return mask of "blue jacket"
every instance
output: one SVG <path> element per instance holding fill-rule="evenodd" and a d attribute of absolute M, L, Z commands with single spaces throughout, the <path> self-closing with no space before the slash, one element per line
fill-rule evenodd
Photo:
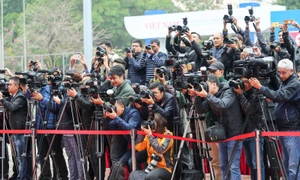
<path fill-rule="evenodd" d="M 48 84 L 40 89 L 40 92 L 43 97 L 43 98 L 40 102 L 40 107 L 43 118 L 41 118 L 40 113 L 37 113 L 36 118 L 37 125 L 36 126 L 37 129 L 53 129 L 55 128 L 56 120 L 58 112 L 58 105 L 57 107 L 56 103 L 51 103 L 52 99 L 51 98 L 51 92 L 50 87 Z M 42 119 L 46 122 L 46 126 L 42 127 L 42 122 L 41 124 Z"/>
<path fill-rule="evenodd" d="M 167 54 L 160 52 L 152 54 L 148 57 L 144 54 L 140 62 L 140 68 L 142 68 L 146 67 L 146 84 L 150 82 L 154 77 L 154 69 L 164 65 L 165 61 L 167 58 Z"/>
<path fill-rule="evenodd" d="M 299 109 L 299 105 L 298 105 L 300 98 L 300 83 L 298 80 L 297 75 L 293 74 L 286 80 L 285 80 L 277 91 L 270 90 L 270 89 L 264 86 L 261 87 L 260 92 L 261 93 L 262 93 L 268 98 L 272 100 L 277 103 L 275 107 L 275 112 L 276 124 L 278 128 L 278 130 L 282 131 L 289 130 L 300 130 Z"/>
<path fill-rule="evenodd" d="M 140 124 L 142 120 L 142 118 L 139 111 L 136 108 L 132 107 L 126 107 L 121 117 L 117 116 L 116 117 L 115 119 L 111 120 L 109 124 L 110 128 L 110 129 L 117 130 L 129 130 L 133 128 L 138 129 L 140 129 Z"/>
<path fill-rule="evenodd" d="M 139 53 L 138 55 L 131 58 L 125 57 L 124 60 L 126 63 L 126 69 L 128 69 L 128 73 L 127 80 L 128 78 L 131 82 L 132 83 L 138 83 L 142 85 L 146 84 L 145 83 L 146 71 L 145 67 L 141 68 L 140 67 L 139 65 L 142 57 L 142 53 Z"/>

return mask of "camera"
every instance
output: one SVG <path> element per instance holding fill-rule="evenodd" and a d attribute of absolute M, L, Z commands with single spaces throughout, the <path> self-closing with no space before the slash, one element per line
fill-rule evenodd
<path fill-rule="evenodd" d="M 132 103 L 136 103 L 141 104 L 142 100 L 141 102 L 141 98 L 139 94 L 135 94 L 131 96 L 129 96 L 129 101 Z"/>
<path fill-rule="evenodd" d="M 234 74 L 233 78 L 236 79 L 242 77 L 251 78 L 249 77 L 261 78 L 265 78 L 274 76 L 276 73 L 276 67 L 274 57 L 270 56 L 269 56 L 262 58 L 258 58 L 247 60 L 238 60 L 233 63 L 233 70 Z"/>
<path fill-rule="evenodd" d="M 146 128 L 144 129 L 148 129 L 148 125 L 149 126 L 151 130 L 155 129 L 155 125 L 154 120 L 145 120 L 147 121 L 142 121 L 141 123 L 141 127 Z"/>
<path fill-rule="evenodd" d="M 249 16 L 245 16 L 244 21 L 247 22 L 253 22 L 255 20 L 255 16 L 253 16 L 254 10 L 253 12 L 253 7 L 250 8 L 252 9 L 248 9 L 249 13 Z"/>
<path fill-rule="evenodd" d="M 135 52 L 135 50 L 130 48 L 131 47 L 128 47 L 124 48 L 124 50 L 125 53 L 130 53 L 134 54 Z"/>
<path fill-rule="evenodd" d="M 279 46 L 280 46 L 280 42 L 278 41 L 274 41 L 270 44 L 270 48 L 273 50 Z"/>
<path fill-rule="evenodd" d="M 139 95 L 140 95 L 141 98 L 145 98 L 149 99 L 150 97 L 154 97 L 154 96 L 153 92 L 149 89 L 145 90 L 141 90 Z"/>
<path fill-rule="evenodd" d="M 224 15 L 223 20 L 227 23 L 233 23 L 233 18 L 235 18 L 231 15 L 233 14 L 232 5 L 230 4 L 227 5 L 228 11 L 228 15 Z"/>
<path fill-rule="evenodd" d="M 189 84 L 193 85 L 194 89 L 197 91 L 202 91 L 202 86 L 206 92 L 207 90 L 208 92 L 208 86 L 206 82 L 207 80 L 208 73 L 206 67 L 201 67 L 200 70 L 200 72 L 185 74 L 183 75 L 186 77 L 188 77 L 187 82 Z M 188 86 L 188 88 L 193 88 L 190 86 Z"/>
<path fill-rule="evenodd" d="M 229 83 L 229 87 L 236 88 L 234 89 L 238 89 L 239 86 L 241 89 L 244 89 L 244 83 L 241 79 L 237 79 L 235 80 L 230 80 Z"/>
<path fill-rule="evenodd" d="M 147 50 L 151 50 L 152 48 L 150 43 L 149 45 L 145 46 L 146 51 Z"/>
<path fill-rule="evenodd" d="M 7 97 L 11 94 L 8 92 L 8 83 L 6 79 L 4 78 L 0 78 L 0 91 L 2 92 L 3 96 Z"/>
<path fill-rule="evenodd" d="M 105 54 L 107 54 L 105 47 L 101 46 L 99 46 L 96 48 L 96 52 L 97 60 L 100 64 L 103 64 L 103 59 L 101 58 L 103 58 Z"/>
<path fill-rule="evenodd" d="M 48 80 L 47 79 L 43 73 L 38 73 L 37 70 L 36 71 L 20 72 L 15 72 L 16 75 L 23 75 L 24 77 L 25 78 L 20 78 L 20 84 L 27 84 L 30 91 L 32 92 L 39 89 L 40 88 L 47 85 L 48 84 Z"/>
<path fill-rule="evenodd" d="M 6 70 L 4 69 L 0 69 L 0 74 L 5 74 Z"/>
<path fill-rule="evenodd" d="M 30 61 L 29 64 L 30 68 L 31 66 L 30 70 L 35 71 L 37 71 L 39 69 L 36 67 L 37 63 L 36 61 Z"/>
<path fill-rule="evenodd" d="M 169 28 L 169 31 L 176 31 L 177 30 L 177 26 L 175 25 L 171 25 L 173 26 L 169 26 L 168 30 Z"/>
<path fill-rule="evenodd" d="M 116 107 L 115 106 L 111 104 L 106 102 L 107 103 L 104 103 L 103 107 L 103 111 L 108 111 L 106 112 L 112 113 L 114 110 L 116 113 Z"/>
<path fill-rule="evenodd" d="M 178 25 L 176 26 L 176 30 L 182 34 L 183 36 L 184 33 L 189 31 L 189 29 L 187 25 L 188 24 L 188 20 L 185 16 L 185 18 L 183 18 L 183 26 Z"/>
<path fill-rule="evenodd" d="M 155 154 L 152 154 L 151 157 L 151 161 L 150 163 L 145 170 L 145 171 L 148 175 L 148 173 L 153 170 L 157 167 L 158 161 L 159 163 L 162 159 L 161 157 Z"/>
<path fill-rule="evenodd" d="M 155 72 L 156 72 L 156 74 L 160 75 L 158 76 L 162 78 L 163 76 L 164 75 L 166 79 L 168 79 L 169 71 L 169 69 L 164 66 L 160 66 L 162 67 L 157 68 Z"/>
<path fill-rule="evenodd" d="M 209 40 L 206 40 L 202 42 L 202 44 L 204 47 L 203 51 L 201 53 L 204 60 L 210 60 L 212 55 L 212 52 L 210 51 L 213 46 L 214 46 L 213 41 Z"/>

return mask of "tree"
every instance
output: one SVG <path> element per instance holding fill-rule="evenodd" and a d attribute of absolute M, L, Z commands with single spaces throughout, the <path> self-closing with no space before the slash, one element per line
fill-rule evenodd
<path fill-rule="evenodd" d="M 176 4 L 180 7 L 185 11 L 193 11 L 208 10 L 212 10 L 220 8 L 215 4 L 215 0 L 201 0 L 203 1 L 195 0 L 175 0 Z"/>
<path fill-rule="evenodd" d="M 278 0 L 273 4 L 276 4 L 286 6 L 286 9 L 289 10 L 300 9 L 300 1 L 296 0 Z"/>

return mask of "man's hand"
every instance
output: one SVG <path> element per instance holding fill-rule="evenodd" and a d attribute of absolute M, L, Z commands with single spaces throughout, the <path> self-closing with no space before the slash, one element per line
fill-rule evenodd
<path fill-rule="evenodd" d="M 112 109 L 112 113 L 111 113 L 107 111 L 105 111 L 106 118 L 107 117 L 109 117 L 111 119 L 115 119 L 117 116 L 116 112 Z"/>
<path fill-rule="evenodd" d="M 297 21 L 293 20 L 292 23 L 292 25 L 296 28 L 300 30 L 300 27 Z"/>
<path fill-rule="evenodd" d="M 4 99 L 3 98 L 3 95 L 1 91 L 0 92 L 0 100 Z"/>
<path fill-rule="evenodd" d="M 254 23 L 255 21 L 255 25 L 257 29 L 260 29 L 260 18 L 255 18 Z"/>
<path fill-rule="evenodd" d="M 58 96 L 53 96 L 54 103 L 55 102 L 58 104 L 60 104 L 60 100 L 61 101 Z"/>
<path fill-rule="evenodd" d="M 235 50 L 236 48 L 237 50 L 237 45 L 234 43 L 230 44 L 227 45 L 230 47 L 230 48 Z"/>
<path fill-rule="evenodd" d="M 196 95 L 196 92 L 192 84 L 189 84 L 189 86 L 187 90 L 188 90 L 188 94 L 192 97 Z"/>
<path fill-rule="evenodd" d="M 86 65 L 86 61 L 84 56 L 81 52 L 80 57 L 81 55 L 81 59 L 79 60 L 82 65 Z"/>
<path fill-rule="evenodd" d="M 43 98 L 43 96 L 38 92 L 35 91 L 31 94 L 31 98 L 36 100 L 41 101 Z"/>
<path fill-rule="evenodd" d="M 148 124 L 148 129 L 147 129 L 143 127 L 141 127 L 141 130 L 148 136 L 152 135 L 152 131 L 149 125 Z"/>
<path fill-rule="evenodd" d="M 210 55 L 211 60 L 207 60 L 208 63 L 211 64 L 214 62 L 218 61 L 217 60 L 215 57 L 211 56 Z"/>
<path fill-rule="evenodd" d="M 241 60 L 245 60 L 249 55 L 247 51 L 243 50 L 243 51 L 240 55 Z"/>
<path fill-rule="evenodd" d="M 92 96 L 91 99 L 91 100 L 94 104 L 99 105 L 103 105 L 105 102 L 101 99 L 99 93 L 98 96 L 95 100 Z"/>
<path fill-rule="evenodd" d="M 4 68 L 5 70 L 5 75 L 10 77 L 14 76 L 8 68 Z"/>
<path fill-rule="evenodd" d="M 129 58 L 132 58 L 133 56 L 131 51 L 129 52 L 125 52 L 125 56 Z"/>
<path fill-rule="evenodd" d="M 270 28 L 270 32 L 273 33 L 274 33 L 275 27 L 271 25 Z"/>
<path fill-rule="evenodd" d="M 150 95 L 150 98 L 141 98 L 142 102 L 144 102 L 149 105 L 153 105 L 155 103 L 152 97 Z"/>
<path fill-rule="evenodd" d="M 165 73 L 164 75 L 163 73 L 161 78 L 159 75 L 157 77 L 159 81 L 160 82 L 164 85 L 166 85 Z"/>
<path fill-rule="evenodd" d="M 288 32 L 288 24 L 283 24 L 283 32 Z"/>
<path fill-rule="evenodd" d="M 186 32 L 185 33 L 191 43 L 193 39 L 191 32 L 188 31 Z"/>
<path fill-rule="evenodd" d="M 238 88 L 233 88 L 233 90 L 234 90 L 236 94 L 241 95 L 243 92 L 239 85 L 238 84 Z"/>
<path fill-rule="evenodd" d="M 74 68 L 74 66 L 76 62 L 76 60 L 74 56 L 73 55 L 70 59 L 70 68 Z"/>
<path fill-rule="evenodd" d="M 262 86 L 260 82 L 255 78 L 251 78 L 250 77 L 249 82 L 251 85 L 253 87 L 257 89 L 261 89 Z"/>
<path fill-rule="evenodd" d="M 188 73 L 188 68 L 186 64 L 182 64 L 181 67 L 183 74 Z"/>
<path fill-rule="evenodd" d="M 199 92 L 200 91 L 195 91 L 197 95 L 203 98 L 205 98 L 207 95 L 207 93 L 204 89 L 202 85 L 201 86 L 202 90 Z"/>
<path fill-rule="evenodd" d="M 260 57 L 261 56 L 261 52 L 259 48 L 256 46 L 251 47 L 253 48 L 253 51 L 256 57 Z"/>
<path fill-rule="evenodd" d="M 77 94 L 76 90 L 73 88 L 70 89 L 69 90 L 68 88 L 67 93 L 69 96 L 74 98 Z"/>

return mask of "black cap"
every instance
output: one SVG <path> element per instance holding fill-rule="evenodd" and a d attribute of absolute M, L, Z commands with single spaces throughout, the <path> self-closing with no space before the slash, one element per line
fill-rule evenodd
<path fill-rule="evenodd" d="M 222 63 L 218 61 L 214 62 L 207 68 L 210 70 L 224 70 L 225 68 L 223 64 L 224 63 Z"/>

